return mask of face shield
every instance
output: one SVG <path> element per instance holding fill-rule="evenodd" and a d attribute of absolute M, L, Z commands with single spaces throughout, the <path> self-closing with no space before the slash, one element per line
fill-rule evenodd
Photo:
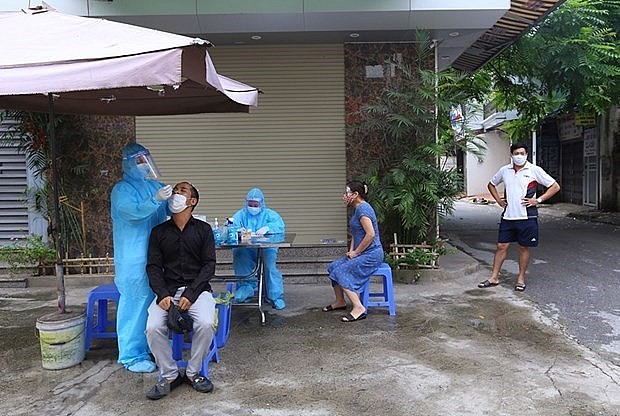
<path fill-rule="evenodd" d="M 148 150 L 143 150 L 136 153 L 125 158 L 127 160 L 131 163 L 135 165 L 138 170 L 142 174 L 145 179 L 149 179 L 156 180 L 161 176 L 156 164 L 153 159 Z"/>

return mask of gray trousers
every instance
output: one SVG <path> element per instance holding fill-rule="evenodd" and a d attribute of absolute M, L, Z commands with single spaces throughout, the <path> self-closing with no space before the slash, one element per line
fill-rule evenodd
<path fill-rule="evenodd" d="M 199 373 L 204 359 L 207 355 L 213 338 L 215 313 L 215 302 L 211 293 L 204 291 L 191 306 L 188 311 L 193 321 L 193 334 L 190 357 L 186 370 L 188 376 L 193 377 Z M 145 331 L 149 347 L 160 370 L 161 376 L 169 380 L 176 378 L 179 373 L 176 362 L 173 358 L 171 343 L 168 337 L 169 330 L 167 326 L 167 312 L 157 305 L 155 299 L 148 308 L 148 317 Z M 185 288 L 181 287 L 177 291 L 174 297 L 174 303 L 178 304 L 179 299 Z"/>

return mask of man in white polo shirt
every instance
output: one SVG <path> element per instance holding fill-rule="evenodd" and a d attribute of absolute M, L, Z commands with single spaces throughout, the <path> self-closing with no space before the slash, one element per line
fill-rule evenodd
<path fill-rule="evenodd" d="M 501 167 L 488 184 L 489 191 L 498 204 L 504 209 L 499 228 L 497 248 L 494 258 L 492 276 L 488 279 L 478 284 L 478 288 L 487 288 L 499 285 L 499 272 L 506 257 L 508 248 L 511 242 L 518 242 L 519 248 L 519 273 L 514 290 L 522 292 L 526 289 L 525 277 L 530 255 L 529 248 L 538 246 L 538 224 L 537 219 L 538 213 L 537 206 L 557 193 L 560 189 L 559 184 L 541 168 L 527 161 L 527 146 L 518 142 L 511 146 L 512 163 Z M 500 183 L 504 183 L 505 189 L 505 199 L 501 198 L 496 188 Z M 539 184 L 547 188 L 543 194 L 536 197 L 537 188 Z"/>

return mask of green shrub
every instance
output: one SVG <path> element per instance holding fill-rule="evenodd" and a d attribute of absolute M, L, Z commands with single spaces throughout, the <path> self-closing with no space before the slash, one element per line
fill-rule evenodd
<path fill-rule="evenodd" d="M 0 247 L 0 261 L 5 262 L 9 267 L 9 274 L 14 275 L 18 270 L 22 270 L 34 273 L 38 271 L 40 265 L 52 262 L 56 259 L 56 251 L 43 242 L 41 237 L 36 235 L 30 235 L 24 239 L 17 239 L 11 244 Z"/>

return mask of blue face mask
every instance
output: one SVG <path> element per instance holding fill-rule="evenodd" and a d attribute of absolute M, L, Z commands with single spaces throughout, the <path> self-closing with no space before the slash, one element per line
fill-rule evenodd
<path fill-rule="evenodd" d="M 137 171 L 145 178 L 149 175 L 150 171 L 150 168 L 148 164 L 144 163 L 140 164 L 137 164 Z"/>
<path fill-rule="evenodd" d="M 250 207 L 248 206 L 247 208 L 248 212 L 252 215 L 258 215 L 260 213 L 261 209 L 260 207 Z"/>

